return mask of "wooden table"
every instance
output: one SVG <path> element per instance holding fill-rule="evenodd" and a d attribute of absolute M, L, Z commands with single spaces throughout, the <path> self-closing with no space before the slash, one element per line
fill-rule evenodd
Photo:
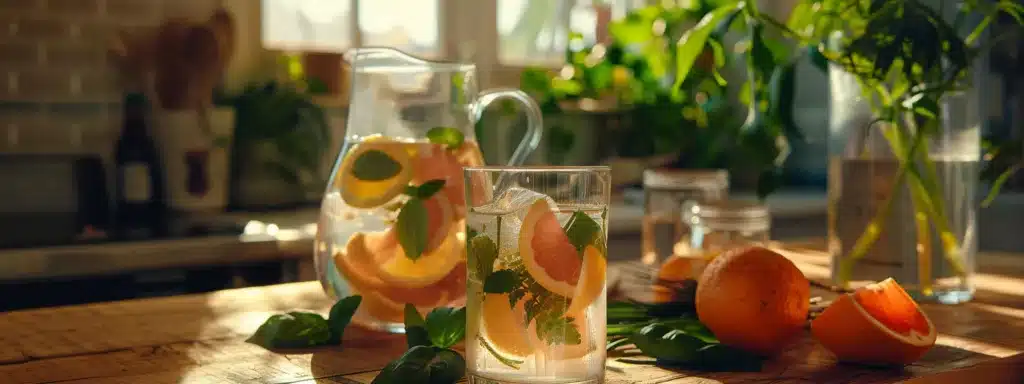
<path fill-rule="evenodd" d="M 0 314 L 0 383 L 369 383 L 384 364 L 402 354 L 405 348 L 402 336 L 378 333 L 351 326 L 346 332 L 343 347 L 328 347 L 291 353 L 274 353 L 243 341 L 271 314 L 297 309 L 315 310 L 325 313 L 330 304 L 316 281 L 273 286 L 222 291 L 208 294 L 126 301 L 13 312 Z M 926 310 L 941 333 L 937 345 L 920 362 L 902 369 L 873 369 L 837 364 L 832 356 L 808 337 L 757 373 L 704 373 L 668 370 L 648 365 L 632 365 L 609 360 L 607 374 L 608 383 L 830 383 L 834 382 L 883 383 L 902 381 L 936 383 L 1024 383 L 1024 332 L 1024 259 L 983 254 L 977 301 L 959 306 L 925 305 Z M 794 252 L 789 254 L 809 278 L 820 279 L 827 275 L 827 259 L 817 252 Z M 814 293 L 828 297 L 826 291 Z"/>

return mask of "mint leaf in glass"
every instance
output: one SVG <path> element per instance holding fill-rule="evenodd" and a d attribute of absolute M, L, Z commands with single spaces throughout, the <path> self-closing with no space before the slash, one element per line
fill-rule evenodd
<path fill-rule="evenodd" d="M 563 316 L 552 311 L 544 311 L 536 317 L 536 333 L 538 338 L 544 341 L 549 345 L 563 344 L 566 345 L 578 345 L 582 342 L 580 333 L 573 322 L 573 318 Z"/>
<path fill-rule="evenodd" d="M 450 149 L 457 149 L 464 143 L 464 136 L 460 130 L 450 127 L 434 127 L 427 132 L 427 138 L 431 143 L 443 145 Z"/>
<path fill-rule="evenodd" d="M 361 296 L 357 295 L 353 295 L 339 300 L 331 307 L 327 321 L 330 331 L 331 341 L 340 344 L 346 327 L 350 322 L 354 314 L 361 302 Z"/>
<path fill-rule="evenodd" d="M 396 220 L 395 227 L 398 240 L 404 251 L 406 257 L 414 261 L 420 257 L 426 248 L 427 240 L 428 221 L 426 208 L 420 198 L 412 197 L 403 206 Z"/>
<path fill-rule="evenodd" d="M 486 236 L 473 236 L 469 242 L 468 249 L 468 260 L 470 268 L 470 272 L 480 281 L 486 282 L 493 270 L 494 263 L 498 255 L 498 250 L 497 246 L 493 240 Z"/>
<path fill-rule="evenodd" d="M 520 275 L 514 271 L 507 269 L 501 269 L 490 274 L 484 282 L 483 289 L 485 293 L 492 293 L 496 294 L 507 293 L 511 293 L 519 284 L 521 280 Z"/>
<path fill-rule="evenodd" d="M 360 180 L 367 181 L 381 181 L 389 179 L 401 172 L 402 166 L 388 155 L 382 151 L 376 150 L 367 150 L 359 155 L 354 161 L 352 169 L 353 176 Z"/>
<path fill-rule="evenodd" d="M 564 230 L 570 242 L 576 249 L 582 258 L 582 252 L 586 246 L 596 244 L 601 231 L 600 225 L 584 212 L 580 211 L 575 211 L 570 217 L 565 226 Z"/>
<path fill-rule="evenodd" d="M 434 309 L 426 315 L 425 325 L 430 341 L 434 346 L 442 348 L 448 348 L 464 339 L 466 328 L 466 312 L 464 307 L 458 309 L 447 307 L 440 307 Z"/>

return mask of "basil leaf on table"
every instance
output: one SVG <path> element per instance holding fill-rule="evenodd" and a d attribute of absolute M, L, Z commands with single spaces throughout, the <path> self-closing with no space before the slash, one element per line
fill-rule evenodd
<path fill-rule="evenodd" d="M 446 307 L 439 307 L 431 311 L 427 316 L 425 320 L 425 325 L 429 339 L 434 346 L 442 348 L 448 348 L 464 339 L 466 328 L 466 312 L 464 307 L 457 309 Z"/>
<path fill-rule="evenodd" d="M 361 296 L 357 295 L 353 295 L 339 300 L 331 307 L 329 314 L 328 320 L 327 320 L 331 335 L 330 339 L 335 343 L 341 343 L 345 328 L 350 322 L 354 314 L 361 302 Z"/>
<path fill-rule="evenodd" d="M 307 312 L 291 312 L 284 314 L 274 315 L 267 319 L 250 338 L 245 341 L 270 349 L 277 348 L 295 348 L 308 347 L 326 344 L 331 338 L 331 330 L 327 320 L 318 314 Z"/>
<path fill-rule="evenodd" d="M 409 350 L 398 359 L 386 365 L 374 379 L 371 384 L 454 384 L 465 375 L 466 363 L 462 356 L 451 349 L 427 346 L 415 346 Z"/>
<path fill-rule="evenodd" d="M 419 314 L 418 310 L 411 304 L 406 304 L 404 310 L 404 320 L 406 335 L 406 339 L 408 348 L 412 348 L 416 346 L 430 346 L 431 343 L 423 317 Z"/>

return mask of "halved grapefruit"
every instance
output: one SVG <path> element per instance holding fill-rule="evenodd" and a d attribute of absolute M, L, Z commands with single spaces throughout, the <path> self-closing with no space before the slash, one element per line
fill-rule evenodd
<path fill-rule="evenodd" d="M 385 204 L 400 194 L 411 179 L 413 174 L 410 163 L 411 158 L 408 150 L 409 144 L 395 142 L 378 138 L 370 138 L 352 148 L 345 156 L 338 169 L 338 177 L 335 182 L 338 187 L 342 199 L 350 206 L 358 208 L 374 208 Z M 357 163 L 363 166 L 371 167 L 384 166 L 397 170 L 394 174 L 386 178 L 361 179 L 356 172 Z"/>
<path fill-rule="evenodd" d="M 421 288 L 406 288 L 392 285 L 381 279 L 377 272 L 380 254 L 373 251 L 383 244 L 384 249 L 395 249 L 394 245 L 387 245 L 387 237 L 385 232 L 372 232 L 367 234 L 357 233 L 351 237 L 344 250 L 335 255 L 335 263 L 339 272 L 356 291 L 362 292 L 375 291 L 384 299 L 389 299 L 381 305 L 402 310 L 404 303 L 409 303 L 419 307 L 433 307 L 445 304 L 449 301 L 452 295 L 459 294 L 458 289 L 461 284 L 464 292 L 465 272 L 454 269 L 445 277 L 433 285 Z"/>
<path fill-rule="evenodd" d="M 525 322 L 525 308 L 526 298 L 519 300 L 514 308 L 510 307 L 508 294 L 486 294 L 483 299 L 481 321 L 481 336 L 503 357 L 525 357 L 533 353 L 534 347 L 527 332 L 528 328 Z"/>
<path fill-rule="evenodd" d="M 840 296 L 811 323 L 812 334 L 820 343 L 836 355 L 840 361 L 879 365 L 909 364 L 917 360 L 935 344 L 937 332 L 931 321 L 897 282 L 890 278 L 881 282 L 862 287 L 854 292 Z"/>
<path fill-rule="evenodd" d="M 542 286 L 549 291 L 568 298 L 572 298 L 581 275 L 583 262 L 563 230 L 552 209 L 546 200 L 540 198 L 530 206 L 526 215 L 523 220 L 518 241 L 519 251 L 524 265 L 531 276 Z"/>

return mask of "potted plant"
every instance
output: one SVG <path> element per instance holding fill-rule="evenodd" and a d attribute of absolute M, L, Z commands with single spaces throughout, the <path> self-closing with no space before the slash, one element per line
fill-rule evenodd
<path fill-rule="evenodd" d="M 781 56 L 753 53 L 748 63 L 751 92 L 760 94 L 759 84 L 772 84 L 759 69 L 764 60 L 792 63 L 796 57 L 807 55 L 823 69 L 828 68 L 833 92 L 832 112 L 834 124 L 830 131 L 829 242 L 833 258 L 833 279 L 844 288 L 859 280 L 880 280 L 893 275 L 916 296 L 949 303 L 968 301 L 974 293 L 970 281 L 976 247 L 976 203 L 974 197 L 980 160 L 979 126 L 971 67 L 1000 37 L 984 33 L 994 18 L 1006 14 L 1020 22 L 1024 8 L 1010 1 L 936 2 L 935 7 L 918 0 L 808 0 L 800 1 L 785 24 L 758 11 L 755 2 L 731 1 L 722 3 L 679 43 L 696 52 L 706 45 L 704 36 L 723 26 L 749 34 L 750 52 L 765 51 L 764 29 L 773 28 L 797 45 L 796 55 Z M 792 107 L 783 103 L 763 111 L 752 106 L 748 112 L 747 125 L 786 118 L 785 113 Z M 1019 165 L 1019 149 L 1011 160 L 993 162 L 997 168 L 988 175 L 1014 170 Z M 691 59 L 685 57 L 676 64 L 687 68 Z"/>
<path fill-rule="evenodd" d="M 778 184 L 782 162 L 788 152 L 788 140 L 801 137 L 790 119 L 757 121 L 747 125 L 735 105 L 737 100 L 751 100 L 748 86 L 731 89 L 724 73 L 733 60 L 725 34 L 729 28 L 701 29 L 700 45 L 678 43 L 698 21 L 710 18 L 717 21 L 736 13 L 722 11 L 715 7 L 716 1 L 695 1 L 684 7 L 649 6 L 632 11 L 624 18 L 609 24 L 610 43 L 585 45 L 579 34 L 571 34 L 566 53 L 566 66 L 555 72 L 534 68 L 523 72 L 521 87 L 537 99 L 546 113 L 550 132 L 570 138 L 548 142 L 571 147 L 573 134 L 579 138 L 579 128 L 569 131 L 555 125 L 562 121 L 593 121 L 589 136 L 602 137 L 610 144 L 603 155 L 616 159 L 665 159 L 658 161 L 640 161 L 635 181 L 645 166 L 660 165 L 692 169 L 724 169 L 757 175 L 759 194 L 766 195 Z M 764 73 L 764 84 L 756 81 L 757 101 L 767 100 L 769 93 L 767 79 L 780 64 L 773 61 L 761 61 L 756 69 Z M 793 75 L 780 80 L 774 92 L 775 98 L 792 98 Z M 772 99 L 772 105 L 781 105 L 783 101 Z"/>
<path fill-rule="evenodd" d="M 313 101 L 313 97 L 322 87 L 304 80 L 292 81 L 275 81 L 249 83 L 237 94 L 223 97 L 221 102 L 233 106 L 236 112 L 236 125 L 231 166 L 231 205 L 235 208 L 259 208 L 273 206 L 293 205 L 316 199 L 323 190 L 326 181 L 323 169 L 324 157 L 330 149 L 331 135 L 322 107 Z"/>

